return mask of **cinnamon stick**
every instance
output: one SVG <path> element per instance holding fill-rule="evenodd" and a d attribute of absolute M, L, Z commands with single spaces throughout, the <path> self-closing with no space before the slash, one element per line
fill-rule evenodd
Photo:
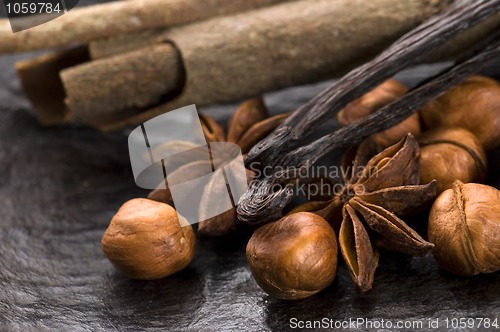
<path fill-rule="evenodd" d="M 128 34 L 102 40 L 91 41 L 88 46 L 90 54 L 92 59 L 98 59 L 134 50 L 158 41 L 159 37 L 167 33 L 167 29 L 157 29 Z M 451 60 L 455 59 L 471 46 L 488 34 L 489 32 L 494 31 L 500 26 L 500 14 L 497 14 L 479 25 L 453 38 L 424 58 L 423 62 L 430 63 L 438 61 Z M 399 36 L 394 35 L 394 40 Z"/>
<path fill-rule="evenodd" d="M 74 9 L 52 21 L 17 33 L 12 33 L 10 22 L 6 19 L 0 20 L 0 54 L 22 52 L 39 49 L 61 46 L 73 43 L 84 43 L 98 39 L 102 39 L 137 31 L 180 25 L 215 16 L 230 14 L 289 0 L 146 0 L 132 0 L 130 1 L 119 1 Z"/>
<path fill-rule="evenodd" d="M 293 85 L 317 81 L 324 78 L 342 74 L 362 61 L 369 59 L 386 45 L 430 15 L 449 4 L 449 0 L 409 1 L 387 0 L 365 3 L 354 11 L 349 0 L 329 1 L 315 1 L 313 7 L 310 0 L 302 0 L 193 24 L 173 29 L 144 31 L 140 33 L 122 36 L 102 42 L 101 55 L 106 56 L 118 52 L 118 56 L 112 56 L 66 70 L 62 73 L 72 116 L 102 130 L 111 130 L 143 122 L 163 112 L 194 103 L 200 106 L 221 102 L 228 102 Z M 457 50 L 466 50 L 478 40 L 500 27 L 500 15 L 495 15 L 489 20 L 447 42 L 439 53 L 423 60 L 433 61 L 458 57 Z M 147 82 L 153 85 L 149 90 L 146 84 L 139 85 L 142 76 L 147 76 Z M 177 51 L 166 46 L 165 40 L 171 40 Z M 119 53 L 125 50 L 137 48 L 134 52 Z M 162 85 L 166 87 L 164 92 L 157 88 Z M 387 8 L 381 16 L 380 8 Z M 171 57 L 179 53 L 183 58 Z M 144 56 L 152 60 L 143 62 Z M 164 51 L 152 52 L 156 48 Z"/>
<path fill-rule="evenodd" d="M 302 0 L 209 20 L 169 30 L 160 38 L 171 41 L 178 48 L 186 74 L 186 80 L 180 96 L 166 103 L 154 105 L 144 112 L 137 112 L 131 117 L 117 117 L 111 121 L 93 121 L 80 101 L 93 99 L 91 92 L 86 98 L 81 94 L 76 98 L 68 92 L 68 102 L 76 117 L 96 124 L 103 130 L 119 128 L 127 125 L 140 123 L 157 115 L 182 106 L 195 103 L 199 106 L 242 99 L 288 86 L 313 82 L 338 74 L 372 56 L 403 32 L 410 29 L 429 16 L 443 9 L 451 1 L 415 0 L 408 1 L 384 0 L 365 2 L 354 11 L 350 0 L 320 0 L 314 1 Z M 107 85 L 105 78 L 112 75 L 101 72 L 102 76 L 92 79 Z M 113 56 L 102 60 L 107 61 L 110 73 L 113 67 Z M 71 80 L 80 80 L 79 75 L 84 75 L 82 71 L 77 76 L 75 67 L 75 75 L 71 75 Z M 167 80 L 166 76 L 157 75 L 154 81 Z M 89 65 L 86 69 L 90 75 L 97 72 Z M 94 109 L 96 117 L 99 110 L 99 103 L 95 103 Z M 73 84 L 62 77 L 65 84 Z M 116 113 L 124 111 L 117 106 Z M 379 14 L 382 9 L 385 15 Z"/>
<path fill-rule="evenodd" d="M 71 114 L 73 119 L 83 121 L 98 117 L 103 117 L 113 114 L 119 114 L 126 111 L 140 110 L 160 103 L 172 98 L 177 90 L 183 86 L 183 72 L 180 57 L 175 47 L 167 42 L 153 45 L 134 51 L 118 55 L 108 59 L 98 60 L 63 70 L 60 75 L 67 95 L 66 105 L 72 110 Z"/>
<path fill-rule="evenodd" d="M 49 53 L 33 59 L 22 60 L 16 63 L 16 69 L 24 90 L 29 100 L 30 100 L 37 115 L 38 120 L 41 125 L 48 126 L 58 125 L 69 121 L 69 111 L 64 102 L 66 94 L 61 79 L 60 81 L 59 72 L 69 67 L 88 61 L 90 58 L 86 47 L 82 46 Z"/>
<path fill-rule="evenodd" d="M 125 53 L 145 47 L 157 42 L 158 37 L 165 33 L 166 29 L 155 29 L 153 30 L 148 30 L 132 33 L 125 34 L 110 38 L 92 41 L 88 45 L 89 51 L 91 58 L 95 60 L 116 55 Z"/>

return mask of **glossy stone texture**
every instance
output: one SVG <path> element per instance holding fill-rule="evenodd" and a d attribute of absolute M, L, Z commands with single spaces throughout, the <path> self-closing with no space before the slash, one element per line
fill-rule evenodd
<path fill-rule="evenodd" d="M 23 96 L 12 69 L 16 56 L 0 57 L 0 330 L 121 331 L 153 330 L 176 331 L 225 331 L 244 330 L 255 331 L 288 330 L 291 319 L 308 320 L 325 318 L 336 320 L 362 317 L 395 321 L 404 319 L 424 320 L 439 318 L 443 327 L 445 317 L 498 317 L 500 302 L 500 273 L 469 278 L 454 277 L 439 270 L 432 257 L 414 258 L 385 253 L 376 274 L 373 291 L 359 296 L 351 283 L 345 265 L 341 262 L 333 285 L 311 298 L 294 302 L 276 300 L 266 295 L 254 281 L 246 264 L 245 245 L 251 233 L 243 227 L 236 235 L 216 241 L 204 238 L 199 239 L 197 252 L 193 262 L 186 270 L 165 279 L 145 282 L 128 280 L 117 272 L 102 254 L 100 241 L 111 217 L 124 202 L 134 197 L 145 197 L 147 193 L 134 184 L 127 149 L 127 131 L 105 134 L 80 126 L 46 129 L 39 127 L 28 102 Z M 276 111 L 290 110 L 304 102 L 327 86 L 323 83 L 270 95 L 267 99 L 270 108 Z M 211 113 L 223 118 L 236 106 L 223 106 L 210 108 Z M 500 169 L 500 150 L 490 155 L 490 169 Z M 499 176 L 497 171 L 489 180 L 499 186 Z M 421 69 L 417 72 L 419 77 L 425 75 Z M 422 235 L 425 230 L 416 227 Z M 412 84 L 411 76 L 406 82 Z"/>

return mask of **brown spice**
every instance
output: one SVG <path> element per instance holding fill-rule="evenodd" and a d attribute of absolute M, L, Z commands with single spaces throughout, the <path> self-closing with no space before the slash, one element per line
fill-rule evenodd
<path fill-rule="evenodd" d="M 386 105 L 398 99 L 408 91 L 408 87 L 393 79 L 386 81 L 361 97 L 350 103 L 342 110 L 337 115 L 337 119 L 340 124 L 344 126 L 354 121 L 365 117 Z M 420 122 L 418 114 L 415 113 L 395 126 L 372 136 L 375 142 L 379 145 L 384 148 L 396 143 L 404 137 L 409 132 L 415 135 L 420 134 Z"/>
<path fill-rule="evenodd" d="M 436 179 L 436 189 L 438 194 L 452 187 L 455 180 L 459 180 L 463 182 L 478 182 L 482 181 L 486 178 L 487 168 L 487 160 L 485 152 L 478 138 L 472 133 L 466 129 L 454 127 L 456 128 L 436 128 L 423 133 L 418 139 L 421 150 L 419 159 L 420 169 L 420 180 L 425 183 Z"/>
<path fill-rule="evenodd" d="M 413 135 L 408 134 L 405 138 L 372 157 L 375 145 L 370 139 L 363 142 L 354 153 L 348 153 L 343 163 L 345 174 L 343 189 L 335 194 L 330 201 L 309 203 L 295 210 L 307 209 L 329 220 L 339 232 L 339 245 L 353 282 L 364 293 L 372 287 L 379 256 L 377 246 L 415 256 L 425 255 L 433 246 L 397 216 L 411 213 L 435 197 L 435 181 L 425 185 L 419 185 L 418 145 Z"/>
<path fill-rule="evenodd" d="M 149 280 L 162 278 L 178 272 L 187 266 L 194 257 L 196 242 L 195 235 L 191 226 L 187 221 L 179 221 L 176 211 L 170 206 L 166 204 L 145 199 L 138 198 L 129 201 L 124 204 L 112 219 L 102 239 L 102 248 L 105 255 L 117 269 L 130 278 Z"/>
<path fill-rule="evenodd" d="M 228 123 L 227 135 L 223 128 L 212 118 L 205 114 L 200 115 L 201 122 L 205 137 L 208 142 L 230 142 L 239 145 L 243 154 L 244 154 L 257 142 L 266 136 L 288 116 L 287 113 L 269 117 L 263 99 L 259 97 L 243 102 L 230 119 Z M 235 208 L 229 210 L 222 214 L 211 218 L 203 219 L 203 212 L 208 210 L 203 204 L 213 204 L 213 200 L 205 203 L 202 199 L 200 210 L 202 220 L 198 226 L 198 231 L 203 234 L 211 236 L 219 236 L 227 234 L 235 228 L 236 216 Z M 183 174 L 182 178 L 196 178 L 205 174 L 206 167 L 198 167 L 209 163 L 208 161 L 202 160 L 195 160 L 191 162 L 181 166 L 171 174 L 172 178 L 177 178 L 179 174 Z M 173 199 L 167 184 L 167 189 L 155 189 L 148 196 L 149 199 L 155 200 L 171 204 L 173 204 Z M 207 192 L 202 197 L 212 197 L 218 193 L 222 194 L 227 192 L 227 187 L 213 181 L 202 189 Z M 253 172 L 247 169 L 247 180 L 250 181 L 254 178 Z M 213 160 L 217 167 L 217 160 Z"/>
<path fill-rule="evenodd" d="M 434 203 L 429 216 L 429 226 L 428 231 L 429 239 L 436 244 L 433 250 L 434 256 L 441 267 L 455 274 L 469 276 L 481 273 L 489 273 L 500 270 L 500 192 L 495 188 L 485 185 L 472 183 L 466 184 L 456 180 L 452 189 L 448 189 L 439 196 Z"/>
<path fill-rule="evenodd" d="M 336 275 L 338 250 L 336 236 L 330 225 L 322 218 L 314 214 L 305 212 L 300 212 L 285 217 L 277 221 L 263 226 L 256 230 L 247 245 L 246 252 L 247 260 L 254 278 L 263 290 L 277 298 L 291 300 L 301 299 L 313 295 L 330 285 Z"/>

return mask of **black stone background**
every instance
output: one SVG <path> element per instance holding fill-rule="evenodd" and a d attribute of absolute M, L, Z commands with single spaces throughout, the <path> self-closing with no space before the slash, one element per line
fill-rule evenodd
<path fill-rule="evenodd" d="M 323 319 L 345 320 L 362 317 L 381 320 L 422 320 L 425 327 L 429 319 L 440 318 L 440 330 L 444 329 L 444 318 L 481 317 L 500 318 L 500 273 L 463 279 L 439 271 L 431 255 L 412 259 L 396 254 L 384 253 L 376 276 L 374 289 L 366 295 L 358 295 L 351 285 L 345 266 L 340 264 L 335 282 L 322 292 L 308 299 L 293 302 L 279 301 L 268 296 L 258 288 L 249 271 L 244 254 L 249 232 L 243 226 L 234 236 L 218 239 L 199 238 L 195 259 L 186 270 L 163 280 L 145 282 L 128 280 L 116 272 L 102 254 L 100 240 L 108 222 L 122 203 L 134 197 L 143 197 L 148 193 L 135 185 L 128 158 L 127 131 L 106 134 L 78 125 L 48 129 L 39 127 L 29 103 L 23 95 L 13 70 L 13 63 L 24 56 L 0 56 L 0 330 L 37 331 L 151 331 L 155 330 L 172 331 L 277 331 L 288 330 L 291 318 L 302 320 Z M 283 112 L 295 108 L 326 87 L 328 82 L 270 94 L 265 98 L 273 112 Z M 410 85 L 434 71 L 437 67 L 418 67 L 400 75 Z M 490 182 L 499 186 L 500 152 L 490 154 Z M 236 105 L 210 107 L 206 111 L 220 119 L 226 119 Z M 500 67 L 497 63 L 485 71 L 499 78 Z"/>

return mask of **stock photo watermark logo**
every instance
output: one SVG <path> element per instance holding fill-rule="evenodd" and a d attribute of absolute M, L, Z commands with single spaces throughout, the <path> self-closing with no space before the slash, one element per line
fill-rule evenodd
<path fill-rule="evenodd" d="M 353 177 L 357 178 L 366 177 L 378 177 L 379 166 L 351 165 L 317 165 L 306 168 L 296 168 L 292 166 L 283 167 L 278 165 L 278 166 L 263 165 L 259 162 L 253 162 L 246 166 L 253 174 L 255 179 L 264 179 L 277 178 L 277 174 L 287 174 L 291 173 L 295 174 L 295 181 L 285 182 L 287 181 L 275 181 L 269 191 L 274 192 L 283 190 L 285 186 L 294 192 L 295 196 L 301 196 L 309 200 L 313 200 L 317 197 L 331 197 L 335 195 L 340 195 L 345 198 L 366 193 L 366 188 L 362 183 L 353 184 L 347 183 L 347 180 Z"/>
<path fill-rule="evenodd" d="M 235 207 L 248 188 L 247 172 L 240 147 L 234 143 L 220 142 L 207 143 L 195 105 L 190 105 L 158 116 L 135 128 L 128 137 L 129 154 L 134 178 L 137 185 L 145 189 L 169 189 L 181 225 L 194 224 L 220 215 Z M 319 197 L 330 197 L 337 195 L 347 198 L 366 191 L 362 184 L 350 185 L 341 180 L 356 174 L 356 178 L 377 175 L 377 167 L 325 166 L 320 165 L 295 172 L 297 179 L 286 183 L 277 181 L 271 192 L 282 190 L 284 186 L 291 189 L 296 196 L 301 196 L 309 200 Z M 247 167 L 255 179 L 274 179 L 278 173 L 285 173 L 291 169 L 251 162 Z"/>
<path fill-rule="evenodd" d="M 242 154 L 240 148 L 236 144 L 223 142 L 213 142 L 207 143 L 195 105 L 191 105 L 158 116 L 140 125 L 131 132 L 128 139 L 130 160 L 135 181 L 139 187 L 147 189 L 170 189 L 181 226 L 186 219 L 189 224 L 194 224 L 221 214 L 233 208 L 247 189 L 247 178 Z M 209 191 L 213 187 L 223 188 L 223 190 Z"/>
<path fill-rule="evenodd" d="M 0 0 L 4 3 L 0 8 L 0 15 L 9 19 L 11 27 L 13 33 L 19 32 L 28 29 L 47 23 L 65 14 L 72 9 L 78 4 L 79 0 L 14 0 Z"/>

